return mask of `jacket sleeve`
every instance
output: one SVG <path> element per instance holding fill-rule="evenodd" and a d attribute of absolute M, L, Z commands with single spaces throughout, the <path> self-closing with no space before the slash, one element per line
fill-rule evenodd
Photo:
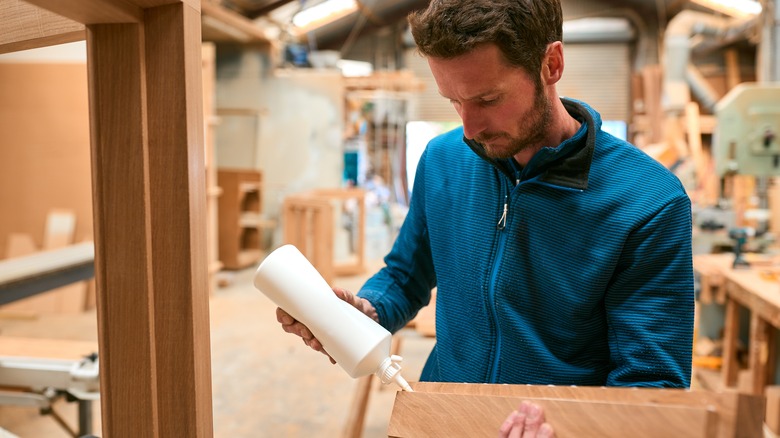
<path fill-rule="evenodd" d="M 607 386 L 648 386 L 688 388 L 690 384 L 692 355 L 694 305 L 690 200 L 683 192 L 633 231 L 626 242 L 618 268 L 605 298 L 612 369 L 607 379 Z"/>
<path fill-rule="evenodd" d="M 432 289 L 436 286 L 436 279 L 431 256 L 426 217 L 425 192 L 425 165 L 427 152 L 423 152 L 418 165 L 409 210 L 390 253 L 384 259 L 385 267 L 369 279 L 359 292 L 358 296 L 368 299 L 377 310 L 380 324 L 392 333 L 402 328 L 415 317 L 418 311 L 429 303 Z"/>

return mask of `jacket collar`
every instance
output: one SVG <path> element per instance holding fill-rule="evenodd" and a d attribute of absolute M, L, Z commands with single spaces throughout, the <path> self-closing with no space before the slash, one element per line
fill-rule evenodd
<path fill-rule="evenodd" d="M 570 115 L 582 123 L 576 134 L 556 147 L 545 147 L 535 154 L 527 165 L 522 170 L 520 180 L 523 181 L 535 178 L 544 183 L 582 190 L 586 189 L 588 185 L 588 176 L 595 147 L 596 132 L 600 127 L 600 120 L 599 115 L 584 103 L 572 99 L 562 98 L 562 103 Z M 487 156 L 483 147 L 480 143 L 463 137 L 464 142 L 479 156 L 490 163 L 508 177 L 511 181 L 515 180 L 514 171 L 509 161 L 505 159 L 494 159 Z"/>

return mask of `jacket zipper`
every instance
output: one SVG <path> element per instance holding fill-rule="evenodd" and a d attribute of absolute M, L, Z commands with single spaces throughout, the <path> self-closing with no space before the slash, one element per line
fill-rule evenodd
<path fill-rule="evenodd" d="M 497 226 L 499 233 L 497 250 L 490 278 L 488 290 L 488 299 L 491 304 L 490 308 L 495 325 L 496 334 L 495 343 L 495 349 L 488 379 L 488 383 L 496 383 L 497 379 L 499 359 L 501 352 L 502 335 L 500 329 L 497 312 L 495 296 L 496 292 L 495 287 L 499 273 L 498 270 L 499 264 L 503 257 L 507 237 L 506 233 L 501 232 L 506 227 L 508 211 L 509 196 L 514 188 L 504 186 L 508 192 L 504 196 L 503 212 Z"/>
<path fill-rule="evenodd" d="M 508 208 L 508 195 L 505 195 L 504 199 L 503 212 L 497 224 L 497 228 L 498 230 L 502 230 L 506 227 L 506 223 Z"/>
<path fill-rule="evenodd" d="M 506 223 L 508 210 L 508 196 L 512 189 L 508 189 L 508 194 L 504 196 L 504 200 L 503 211 L 501 216 L 497 224 L 497 229 L 502 230 L 506 227 Z M 521 172 L 515 165 L 513 160 L 510 160 L 510 163 L 513 168 L 515 172 L 515 182 L 514 186 L 516 187 L 520 184 L 521 176 Z"/>

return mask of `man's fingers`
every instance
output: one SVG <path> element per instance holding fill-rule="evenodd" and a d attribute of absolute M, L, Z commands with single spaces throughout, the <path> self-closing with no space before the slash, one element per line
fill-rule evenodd
<path fill-rule="evenodd" d="M 334 293 L 340 299 L 350 304 L 350 305 L 355 306 L 355 296 L 350 292 L 342 288 L 334 287 L 332 289 Z"/>
<path fill-rule="evenodd" d="M 535 438 L 541 427 L 544 422 L 544 416 L 541 408 L 537 405 L 526 402 L 523 402 L 524 406 L 524 410 L 526 414 L 524 427 L 522 437 L 525 438 Z"/>
<path fill-rule="evenodd" d="M 306 345 L 314 350 L 325 354 L 329 359 L 331 363 L 335 364 L 336 362 L 327 352 L 321 343 L 305 325 L 297 321 L 284 311 L 278 307 L 277 312 L 277 320 L 282 324 L 282 328 L 285 332 L 299 336 Z"/>
<path fill-rule="evenodd" d="M 539 430 L 539 431 L 537 435 L 538 438 L 555 438 L 555 434 L 553 429 L 551 425 L 548 423 L 543 423 Z"/>
<path fill-rule="evenodd" d="M 303 342 L 309 347 L 316 351 L 320 352 L 326 355 L 329 359 L 332 364 L 336 364 L 337 363 L 333 357 L 327 352 L 322 344 L 317 339 L 312 337 L 308 339 L 306 338 L 302 338 Z"/>
<path fill-rule="evenodd" d="M 378 315 L 376 309 L 372 306 L 368 300 L 357 296 L 347 290 L 333 286 L 332 290 L 337 297 L 346 302 L 374 320 L 374 321 L 379 322 Z"/>
<path fill-rule="evenodd" d="M 519 410 L 515 410 L 506 418 L 499 429 L 499 438 L 522 438 L 526 416 L 524 412 L 520 412 Z"/>
<path fill-rule="evenodd" d="M 282 309 L 278 307 L 277 306 L 276 313 L 277 320 L 280 324 L 285 325 L 289 325 L 294 323 L 295 319 Z"/>
<path fill-rule="evenodd" d="M 504 421 L 501 426 L 499 430 L 499 438 L 508 438 L 511 432 L 515 426 L 515 421 L 518 414 L 518 411 L 512 411 L 509 415 Z"/>
<path fill-rule="evenodd" d="M 516 410 L 509 415 L 502 424 L 499 429 L 499 438 L 554 438 L 555 436 L 552 426 L 545 422 L 544 412 L 542 407 L 528 401 L 522 401 Z"/>
<path fill-rule="evenodd" d="M 513 425 L 507 438 L 522 438 L 526 420 L 526 414 L 521 411 L 517 411 L 513 419 Z"/>

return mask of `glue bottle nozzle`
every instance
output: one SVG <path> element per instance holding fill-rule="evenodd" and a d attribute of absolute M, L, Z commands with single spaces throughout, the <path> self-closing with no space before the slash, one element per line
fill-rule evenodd
<path fill-rule="evenodd" d="M 375 374 L 378 376 L 383 384 L 389 384 L 390 382 L 394 382 L 400 386 L 404 391 L 414 392 L 408 382 L 401 376 L 400 369 L 401 371 L 400 363 L 402 360 L 401 356 L 393 355 L 384 360 Z"/>

